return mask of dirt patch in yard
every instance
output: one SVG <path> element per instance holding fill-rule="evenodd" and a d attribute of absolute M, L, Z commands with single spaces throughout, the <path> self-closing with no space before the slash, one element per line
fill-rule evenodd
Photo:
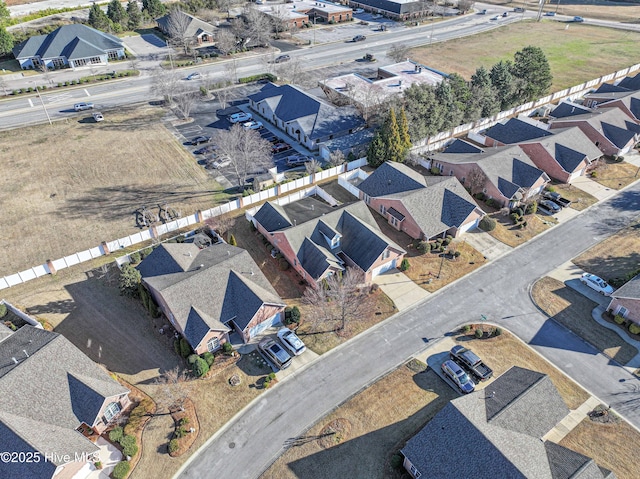
<path fill-rule="evenodd" d="M 539 308 L 556 321 L 587 341 L 607 356 L 623 365 L 627 363 L 638 353 L 637 349 L 626 342 L 616 333 L 598 324 L 592 317 L 591 311 L 598 305 L 554 278 L 544 277 L 534 284 L 532 291 L 532 297 Z"/>
<path fill-rule="evenodd" d="M 471 349 L 482 358 L 494 370 L 494 376 L 499 376 L 515 365 L 544 373 L 550 377 L 567 406 L 571 409 L 575 409 L 589 398 L 589 394 L 576 383 L 570 379 L 541 356 L 506 330 L 501 335 L 485 339 L 477 339 L 471 335 L 459 335 L 455 339 L 466 347 Z M 488 329 L 490 326 L 480 326 Z"/>
<path fill-rule="evenodd" d="M 458 395 L 432 371 L 414 373 L 406 367 L 402 366 L 344 404 L 331 414 L 321 420 L 300 437 L 292 438 L 290 447 L 261 477 L 262 479 L 317 478 L 355 477 L 388 478 L 392 473 L 388 463 L 390 456 L 394 453 L 452 399 Z M 350 424 L 350 430 L 337 428 L 343 435 L 342 441 L 333 442 L 333 447 L 326 447 L 335 435 L 323 436 L 338 425 Z"/>
<path fill-rule="evenodd" d="M 635 223 L 625 228 L 591 248 L 573 260 L 572 262 L 584 270 L 597 275 L 605 279 L 622 278 L 637 270 L 640 264 L 640 223 Z"/>
<path fill-rule="evenodd" d="M 542 232 L 548 229 L 557 221 L 547 216 L 543 217 L 536 214 L 529 214 L 524 216 L 527 226 L 522 228 L 514 224 L 510 217 L 499 212 L 489 215 L 496 220 L 496 228 L 488 234 L 495 238 L 508 246 L 515 247 L 528 241 Z"/>
<path fill-rule="evenodd" d="M 161 123 L 162 109 L 147 107 L 107 113 L 104 121 L 98 124 L 71 119 L 48 126 L 37 126 L 0 132 L 0 164 L 3 174 L 0 180 L 0 202 L 3 206 L 3 214 L 0 220 L 0 237 L 4 250 L 12 253 L 0 256 L 0 276 L 14 273 L 36 265 L 97 246 L 103 241 L 109 241 L 141 231 L 136 226 L 134 212 L 144 206 L 157 213 L 160 205 L 167 204 L 185 216 L 199 209 L 207 209 L 228 198 L 213 177 L 197 164 L 176 139 Z"/>
<path fill-rule="evenodd" d="M 640 170 L 637 166 L 624 162 L 617 162 L 607 159 L 600 159 L 595 168 L 591 170 L 591 178 L 604 186 L 612 189 L 619 190 L 632 183 L 638 179 L 638 174 Z"/>
<path fill-rule="evenodd" d="M 581 422 L 566 436 L 560 441 L 561 445 L 576 451 L 594 459 L 597 464 L 615 472 L 618 479 L 637 479 L 640 475 L 640 462 L 633 459 L 637 452 L 637 446 L 640 442 L 640 433 L 626 422 L 622 421 L 604 424 L 586 418 Z"/>
<path fill-rule="evenodd" d="M 570 207 L 578 211 L 581 211 L 594 204 L 598 201 L 595 197 L 576 187 L 569 184 L 554 184 L 553 187 L 561 196 L 568 199 L 572 202 Z"/>

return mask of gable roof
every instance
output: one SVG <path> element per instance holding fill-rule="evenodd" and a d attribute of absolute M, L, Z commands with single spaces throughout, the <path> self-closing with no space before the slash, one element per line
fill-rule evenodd
<path fill-rule="evenodd" d="M 444 149 L 444 152 L 449 153 L 480 153 L 484 151 L 483 149 L 461 139 L 457 138 L 449 145 Z"/>
<path fill-rule="evenodd" d="M 2 403 L 0 407 L 0 443 L 17 447 L 13 450 L 33 450 L 50 453 L 70 454 L 73 458 L 75 452 L 95 452 L 98 448 L 75 430 L 83 422 L 91 426 L 99 419 L 98 415 L 106 399 L 128 394 L 128 390 L 110 377 L 106 372 L 66 339 L 57 333 L 29 326 L 24 326 L 0 343 L 0 388 L 3 392 Z M 0 476 L 5 476 L 0 465 Z M 29 474 L 19 477 L 35 477 Z M 12 478 L 16 473 L 12 470 Z"/>
<path fill-rule="evenodd" d="M 551 126 L 552 129 L 565 127 L 565 122 L 585 122 L 619 148 L 623 148 L 636 134 L 640 134 L 640 125 L 633 122 L 632 118 L 619 108 L 615 107 L 610 108 L 600 107 L 592 113 L 565 118 L 558 119 L 553 122 Z"/>
<path fill-rule="evenodd" d="M 495 140 L 507 145 L 552 135 L 549 131 L 543 129 L 517 118 L 511 118 L 504 124 L 499 123 L 485 131 L 484 135 Z"/>
<path fill-rule="evenodd" d="M 602 153 L 580 128 L 576 127 L 557 129 L 552 130 L 553 135 L 544 138 L 522 143 L 522 145 L 535 144 L 541 145 L 556 161 L 566 172 L 572 173 L 585 159 L 590 162 L 602 156 Z"/>
<path fill-rule="evenodd" d="M 17 45 L 13 49 L 13 53 L 16 59 L 27 59 L 33 57 L 39 57 L 43 59 L 55 58 L 63 56 L 70 60 L 84 58 L 101 55 L 110 50 L 124 49 L 122 39 L 81 24 L 63 25 L 47 35 L 33 36 Z"/>
<path fill-rule="evenodd" d="M 379 197 L 426 188 L 426 182 L 425 177 L 406 165 L 400 163 L 387 161 L 381 165 L 363 181 L 357 186 L 361 191 L 372 197 Z"/>
<path fill-rule="evenodd" d="M 640 90 L 640 73 L 632 77 L 628 76 L 621 80 L 619 84 L 617 85 L 620 87 L 626 88 L 630 90 Z"/>
<path fill-rule="evenodd" d="M 245 328 L 263 304 L 284 305 L 274 289 L 246 250 L 222 243 L 200 250 L 194 244 L 180 243 L 164 243 L 159 246 L 137 267 L 146 283 L 161 295 L 191 345 L 195 347 L 200 343 L 209 330 L 229 331 L 228 322 L 233 319 L 240 329 Z"/>
<path fill-rule="evenodd" d="M 271 202 L 266 202 L 253 216 L 258 223 L 259 223 L 269 232 L 280 230 L 293 225 L 293 221 L 290 219 L 282 206 Z"/>
<path fill-rule="evenodd" d="M 636 299 L 640 299 L 640 273 L 626 283 L 611 294 L 612 297 L 617 298 Z"/>
<path fill-rule="evenodd" d="M 265 102 L 273 112 L 277 118 L 297 129 L 310 139 L 316 139 L 326 137 L 343 132 L 360 128 L 365 122 L 354 107 L 336 107 L 325 102 L 318 98 L 304 92 L 295 86 L 287 84 L 281 86 L 268 84 L 257 93 L 247 97 L 255 103 Z"/>
<path fill-rule="evenodd" d="M 486 389 L 453 400 L 428 423 L 424 428 L 408 441 L 402 452 L 424 477 L 442 478 L 450 477 L 451 471 L 455 471 L 457 477 L 471 477 L 478 479 L 501 477 L 544 479 L 557 479 L 606 477 L 592 460 L 556 444 L 551 445 L 541 440 L 542 436 L 557 424 L 569 411 L 547 375 L 514 366 L 493 382 L 488 393 Z"/>
<path fill-rule="evenodd" d="M 550 117 L 555 118 L 562 118 L 579 115 L 589 113 L 593 110 L 588 108 L 566 100 L 559 103 L 549 114 Z"/>
<path fill-rule="evenodd" d="M 628 92 L 619 95 L 619 97 L 608 102 L 603 103 L 598 106 L 601 108 L 606 108 L 611 102 L 618 101 L 625 105 L 628 110 L 632 113 L 636 120 L 640 120 L 640 91 L 633 91 L 632 92 Z"/>
<path fill-rule="evenodd" d="M 176 14 L 181 15 L 180 24 L 182 25 L 186 23 L 185 34 L 184 32 L 185 37 L 194 37 L 203 33 L 213 34 L 216 28 L 211 24 L 197 18 L 185 12 L 178 10 Z M 171 12 L 164 16 L 156 19 L 157 24 L 163 31 L 168 32 L 170 29 L 170 19 L 173 12 Z"/>

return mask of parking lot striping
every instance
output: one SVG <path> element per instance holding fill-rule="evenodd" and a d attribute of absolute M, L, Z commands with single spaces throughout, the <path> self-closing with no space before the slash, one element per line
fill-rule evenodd
<path fill-rule="evenodd" d="M 91 95 L 87 89 L 85 87 L 84 92 L 85 92 L 87 96 L 91 96 Z"/>
<path fill-rule="evenodd" d="M 49 95 L 46 97 L 48 102 L 53 103 L 70 100 L 68 99 L 72 98 L 72 96 L 69 92 L 55 95 Z"/>
<path fill-rule="evenodd" d="M 34 108 L 32 107 L 34 107 L 33 101 L 32 103 L 32 99 L 29 98 L 28 101 L 30 105 L 30 107 Z"/>
<path fill-rule="evenodd" d="M 198 125 L 199 126 L 194 126 L 186 128 L 179 130 L 179 131 L 182 135 L 186 135 L 196 133 L 200 133 L 198 132 L 202 131 L 202 127 Z"/>

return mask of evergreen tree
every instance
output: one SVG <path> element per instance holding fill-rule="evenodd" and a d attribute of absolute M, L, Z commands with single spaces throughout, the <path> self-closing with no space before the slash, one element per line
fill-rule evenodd
<path fill-rule="evenodd" d="M 480 88 L 491 87 L 491 77 L 489 71 L 487 71 L 485 67 L 481 65 L 471 77 L 471 88 Z"/>
<path fill-rule="evenodd" d="M 0 27 L 0 54 L 7 54 L 11 52 L 14 45 L 14 38 L 11 33 L 7 31 L 5 27 Z"/>
<path fill-rule="evenodd" d="M 139 8 L 138 4 L 136 0 L 129 0 L 128 2 L 126 11 L 128 18 L 127 26 L 129 30 L 134 30 L 140 27 L 142 20 L 142 13 Z"/>
<path fill-rule="evenodd" d="M 460 125 L 464 114 L 457 102 L 456 102 L 453 91 L 449 82 L 445 80 L 440 83 L 436 88 L 436 98 L 441 106 L 438 117 L 438 127 L 436 132 L 447 130 Z"/>
<path fill-rule="evenodd" d="M 237 246 L 237 242 L 233 234 L 230 234 L 228 244 L 232 246 Z"/>
<path fill-rule="evenodd" d="M 10 12 L 4 1 L 0 0 L 0 26 L 6 26 L 10 19 Z"/>
<path fill-rule="evenodd" d="M 166 8 L 164 4 L 162 4 L 160 0 L 143 0 L 143 7 L 142 11 L 147 14 L 150 18 L 155 19 L 165 15 L 166 11 Z"/>
<path fill-rule="evenodd" d="M 403 141 L 401 137 L 394 109 L 391 108 L 388 116 L 382 128 L 382 138 L 386 148 L 386 160 L 397 162 L 403 162 L 406 151 Z"/>
<path fill-rule="evenodd" d="M 127 23 L 127 13 L 122 5 L 119 0 L 111 0 L 107 8 L 107 16 L 114 24 L 118 24 L 126 27 Z"/>
<path fill-rule="evenodd" d="M 382 138 L 381 130 L 379 128 L 375 133 L 373 139 L 368 148 L 367 153 L 367 161 L 369 165 L 373 167 L 377 167 L 381 165 L 385 160 L 386 154 L 386 150 L 384 142 Z"/>
<path fill-rule="evenodd" d="M 110 30 L 110 21 L 106 14 L 102 10 L 95 2 L 90 9 L 88 22 L 90 26 L 98 30 L 105 31 Z"/>
<path fill-rule="evenodd" d="M 520 99 L 525 102 L 534 100 L 543 96 L 549 91 L 553 79 L 548 61 L 542 49 L 538 47 L 528 46 L 515 53 L 512 69 L 513 76 L 523 81 L 519 93 Z"/>
<path fill-rule="evenodd" d="M 402 107 L 400 111 L 400 116 L 398 125 L 399 127 L 400 136 L 402 141 L 403 147 L 407 150 L 411 148 L 412 146 L 408 127 L 408 123 L 404 107 Z"/>
<path fill-rule="evenodd" d="M 496 96 L 502 110 L 505 110 L 511 107 L 513 100 L 515 85 L 515 81 L 511 73 L 512 65 L 511 61 L 501 61 L 492 66 L 490 73 L 491 83 L 496 92 Z"/>

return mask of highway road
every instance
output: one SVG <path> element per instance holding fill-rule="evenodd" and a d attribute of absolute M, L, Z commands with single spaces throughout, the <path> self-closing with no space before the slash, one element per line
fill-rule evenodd
<path fill-rule="evenodd" d="M 425 348 L 425 339 L 432 343 L 449 331 L 469 322 L 477 322 L 483 313 L 492 322 L 510 330 L 605 403 L 610 405 L 634 425 L 640 427 L 640 380 L 539 311 L 529 299 L 529 289 L 536 280 L 637 218 L 640 211 L 640 182 L 615 197 L 558 226 L 435 294 L 422 303 L 389 319 L 328 353 L 262 395 L 218 432 L 175 477 L 190 479 L 214 476 L 224 478 L 257 478 L 285 449 L 287 441 L 297 437 L 336 406 Z"/>

